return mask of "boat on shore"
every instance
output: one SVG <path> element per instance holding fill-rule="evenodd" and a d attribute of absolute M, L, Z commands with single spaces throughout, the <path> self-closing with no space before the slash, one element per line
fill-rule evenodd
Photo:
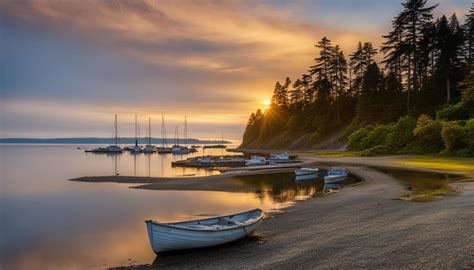
<path fill-rule="evenodd" d="M 257 209 L 246 212 L 230 215 L 198 220 L 170 223 L 162 223 L 150 220 L 145 221 L 147 226 L 148 234 L 150 243 L 153 250 L 157 254 L 165 251 L 189 249 L 202 248 L 220 245 L 235 241 L 251 235 L 256 230 L 263 220 L 264 215 L 262 210 Z"/>
<path fill-rule="evenodd" d="M 298 168 L 300 169 L 295 169 L 295 174 L 296 180 L 307 180 L 314 179 L 318 178 L 319 174 L 319 169 L 317 168 Z"/>
<path fill-rule="evenodd" d="M 338 167 L 333 167 L 328 170 L 328 175 L 324 177 L 325 184 L 330 184 L 344 182 L 346 179 L 348 174 L 348 170 L 344 168 Z"/>

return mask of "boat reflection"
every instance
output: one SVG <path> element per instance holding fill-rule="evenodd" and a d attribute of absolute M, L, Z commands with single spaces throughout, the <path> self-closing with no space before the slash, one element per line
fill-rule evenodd
<path fill-rule="evenodd" d="M 257 197 L 262 199 L 269 198 L 276 203 L 285 203 L 292 201 L 304 200 L 310 197 L 334 191 L 343 187 L 346 185 L 354 183 L 358 181 L 356 178 L 348 177 L 346 183 L 342 184 L 337 184 L 325 185 L 324 182 L 323 176 L 326 172 L 322 172 L 319 177 L 313 180 L 295 181 L 295 177 L 294 173 L 282 173 L 266 175 L 242 176 L 233 177 L 243 186 L 252 187 L 257 190 L 256 195 Z"/>

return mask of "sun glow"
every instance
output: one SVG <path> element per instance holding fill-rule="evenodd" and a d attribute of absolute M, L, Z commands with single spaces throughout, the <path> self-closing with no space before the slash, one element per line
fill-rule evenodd
<path fill-rule="evenodd" d="M 271 101 L 267 99 L 263 101 L 263 105 L 267 106 L 267 107 L 271 105 Z"/>

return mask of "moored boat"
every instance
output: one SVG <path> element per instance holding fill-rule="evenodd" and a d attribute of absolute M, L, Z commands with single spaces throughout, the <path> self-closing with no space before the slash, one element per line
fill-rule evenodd
<path fill-rule="evenodd" d="M 246 161 L 245 165 L 248 166 L 255 166 L 266 165 L 267 163 L 267 161 L 265 157 L 257 156 L 251 156 L 251 159 L 247 160 Z"/>
<path fill-rule="evenodd" d="M 300 169 L 295 169 L 295 172 L 296 180 L 306 180 L 318 178 L 319 174 L 319 169 L 317 168 L 298 168 Z"/>
<path fill-rule="evenodd" d="M 200 248 L 215 246 L 231 242 L 243 238 L 252 234 L 262 222 L 264 216 L 262 210 L 257 209 L 246 212 L 230 215 L 198 220 L 170 223 L 162 223 L 150 220 L 146 221 L 150 243 L 153 250 L 156 253 L 173 250 Z"/>
<path fill-rule="evenodd" d="M 114 154 L 121 154 L 123 151 L 121 147 L 119 146 L 118 145 L 118 140 L 117 121 L 117 115 L 115 115 L 114 127 L 115 129 L 114 133 L 115 137 L 115 141 L 114 145 L 112 145 L 105 147 L 100 147 L 90 150 L 85 150 L 86 153 L 96 153 L 101 154 L 99 153 Z"/>
<path fill-rule="evenodd" d="M 348 170 L 344 168 L 337 167 L 333 167 L 328 170 L 328 175 L 324 177 L 325 183 L 328 184 L 342 182 L 346 180 L 348 174 Z"/>

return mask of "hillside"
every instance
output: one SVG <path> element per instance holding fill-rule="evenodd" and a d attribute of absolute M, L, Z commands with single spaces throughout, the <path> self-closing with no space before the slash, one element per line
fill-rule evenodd
<path fill-rule="evenodd" d="M 250 116 L 240 149 L 346 149 L 359 151 L 364 155 L 415 153 L 436 153 L 466 156 L 474 156 L 474 6 L 469 10 L 463 25 L 455 14 L 434 18 L 437 5 L 429 6 L 426 1 L 416 1 L 417 5 L 402 5 L 403 9 L 393 20 L 393 29 L 384 36 L 384 43 L 377 49 L 370 41 L 358 42 L 356 51 L 347 58 L 339 45 L 333 45 L 329 37 L 323 37 L 315 46 L 319 51 L 314 60 L 314 64 L 300 77 L 293 80 L 287 77 L 284 81 L 275 83 L 271 105 L 263 110 L 258 110 Z M 380 53 L 382 61 L 375 61 Z"/>

